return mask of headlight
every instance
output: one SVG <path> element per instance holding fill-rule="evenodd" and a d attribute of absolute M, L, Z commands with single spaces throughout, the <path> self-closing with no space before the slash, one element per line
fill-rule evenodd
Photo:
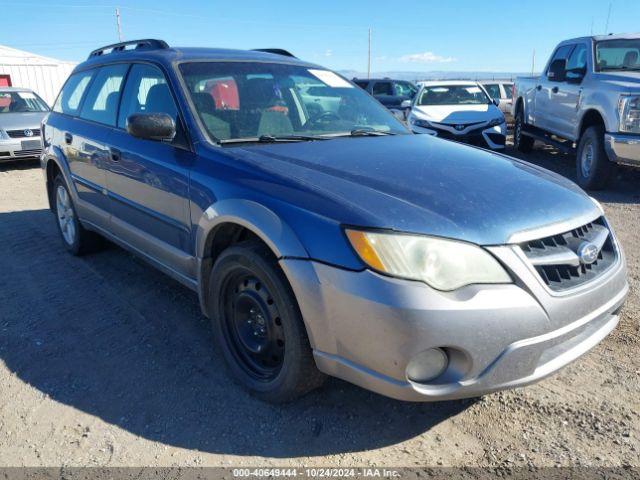
<path fill-rule="evenodd" d="M 626 133 L 640 133 L 640 96 L 623 96 L 620 97 L 618 104 L 619 124 L 619 131 Z"/>
<path fill-rule="evenodd" d="M 505 121 L 504 117 L 499 117 L 490 121 L 488 125 L 486 126 L 491 127 L 498 126 L 504 123 Z"/>
<path fill-rule="evenodd" d="M 425 120 L 414 118 L 411 121 L 412 124 L 423 128 L 430 128 L 431 126 L 429 122 Z"/>
<path fill-rule="evenodd" d="M 511 278 L 494 257 L 481 247 L 468 243 L 427 236 L 373 232 L 346 229 L 346 233 L 350 242 L 364 263 L 373 269 L 392 276 L 414 280 L 423 281 L 437 290 L 450 291 L 471 284 L 490 284 L 511 283 Z"/>
<path fill-rule="evenodd" d="M 6 132 L 4 130 L 0 129 L 0 140 L 3 140 L 10 139 L 10 138 Z"/>

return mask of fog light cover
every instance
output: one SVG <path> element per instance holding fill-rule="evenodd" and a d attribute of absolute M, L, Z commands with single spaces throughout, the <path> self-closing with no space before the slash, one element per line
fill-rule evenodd
<path fill-rule="evenodd" d="M 448 365 L 448 357 L 444 350 L 437 348 L 430 348 L 414 356 L 407 367 L 406 371 L 408 379 L 417 383 L 425 383 L 438 377 L 445 371 Z"/>

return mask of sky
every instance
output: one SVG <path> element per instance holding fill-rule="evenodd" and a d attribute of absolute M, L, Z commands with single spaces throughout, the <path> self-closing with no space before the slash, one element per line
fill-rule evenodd
<path fill-rule="evenodd" d="M 367 71 L 368 29 L 372 32 L 372 72 L 409 71 L 415 72 L 448 71 L 529 72 L 532 68 L 532 57 L 535 49 L 536 68 L 540 69 L 556 44 L 561 40 L 578 36 L 604 33 L 610 8 L 608 33 L 637 32 L 640 28 L 640 0 L 475 0 L 416 0 L 404 2 L 384 0 L 322 0 L 313 2 L 301 0 L 136 0 L 17 0 L 0 0 L 1 11 L 0 44 L 63 60 L 83 61 L 92 49 L 118 41 L 115 8 L 120 8 L 123 39 L 161 38 L 173 46 L 200 46 L 244 49 L 274 47 L 285 48 L 300 58 L 337 70 Z"/>

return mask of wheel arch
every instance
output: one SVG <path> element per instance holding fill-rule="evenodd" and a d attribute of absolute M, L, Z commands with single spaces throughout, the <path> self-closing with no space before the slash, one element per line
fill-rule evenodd
<path fill-rule="evenodd" d="M 209 280 L 209 274 L 218 255 L 228 246 L 246 238 L 256 238 L 266 245 L 278 260 L 285 257 L 308 258 L 308 253 L 291 227 L 274 212 L 263 205 L 249 200 L 239 199 L 227 199 L 216 202 L 204 211 L 198 223 L 196 234 L 196 248 L 198 287 L 198 293 L 202 310 L 205 316 L 209 316 L 209 308 L 207 304 L 207 295 Z"/>
<path fill-rule="evenodd" d="M 585 111 L 580 120 L 579 124 L 579 128 L 577 133 L 576 142 L 579 142 L 586 129 L 590 127 L 595 125 L 599 125 L 603 126 L 606 131 L 606 123 L 603 116 L 601 112 L 596 109 L 592 108 Z"/>
<path fill-rule="evenodd" d="M 43 168 L 45 177 L 47 196 L 49 204 L 49 208 L 54 211 L 53 192 L 53 182 L 58 174 L 62 174 L 68 187 L 74 201 L 77 199 L 77 192 L 74 183 L 73 184 L 71 172 L 64 156 L 60 150 L 56 148 L 55 151 L 45 156 L 43 163 Z"/>

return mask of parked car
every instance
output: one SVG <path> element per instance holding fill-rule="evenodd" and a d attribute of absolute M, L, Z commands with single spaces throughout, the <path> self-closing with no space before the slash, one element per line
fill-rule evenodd
<path fill-rule="evenodd" d="M 414 133 L 434 135 L 442 138 L 474 144 L 496 150 L 505 148 L 507 130 L 505 117 L 497 107 L 498 101 L 490 98 L 485 91 L 477 82 L 469 81 L 433 81 L 423 83 L 419 92 L 410 105 L 407 101 L 403 106 L 409 106 L 408 122 Z"/>
<path fill-rule="evenodd" d="M 395 80 L 387 78 L 379 79 L 362 79 L 354 78 L 353 82 L 365 90 L 372 95 L 400 119 L 405 119 L 407 109 L 401 107 L 403 102 L 414 99 L 418 89 L 412 82 L 401 80 Z"/>
<path fill-rule="evenodd" d="M 512 113 L 513 97 L 513 82 L 507 81 L 483 81 L 479 83 L 485 90 L 491 98 L 499 101 L 498 106 L 509 122 L 513 121 Z"/>
<path fill-rule="evenodd" d="M 582 37 L 564 41 L 557 46 L 542 74 L 538 77 L 520 77 L 516 79 L 513 111 L 516 121 L 514 129 L 514 144 L 521 152 L 530 152 L 536 139 L 555 146 L 562 150 L 576 152 L 576 172 L 579 185 L 587 189 L 600 189 L 605 187 L 618 163 L 640 166 L 640 34 Z"/>
<path fill-rule="evenodd" d="M 579 357 L 606 336 L 618 323 L 618 312 L 628 291 L 624 254 L 598 203 L 565 178 L 518 160 L 424 135 L 415 135 L 369 95 L 332 71 L 279 52 L 170 48 L 161 40 L 140 40 L 97 49 L 73 71 L 44 123 L 45 149 L 42 159 L 48 197 L 66 250 L 77 255 L 97 247 L 100 234 L 123 246 L 198 293 L 203 313 L 210 318 L 224 358 L 237 381 L 259 397 L 271 401 L 288 401 L 320 385 L 328 373 L 382 394 L 405 400 L 427 401 L 476 396 L 537 381 Z M 322 109 L 311 115 L 307 102 L 316 103 L 310 88 L 324 87 Z"/>
<path fill-rule="evenodd" d="M 0 161 L 34 158 L 38 158 L 42 151 L 42 143 L 40 133 L 40 125 L 49 108 L 43 100 L 31 90 L 22 88 L 8 87 L 0 87 Z"/>

